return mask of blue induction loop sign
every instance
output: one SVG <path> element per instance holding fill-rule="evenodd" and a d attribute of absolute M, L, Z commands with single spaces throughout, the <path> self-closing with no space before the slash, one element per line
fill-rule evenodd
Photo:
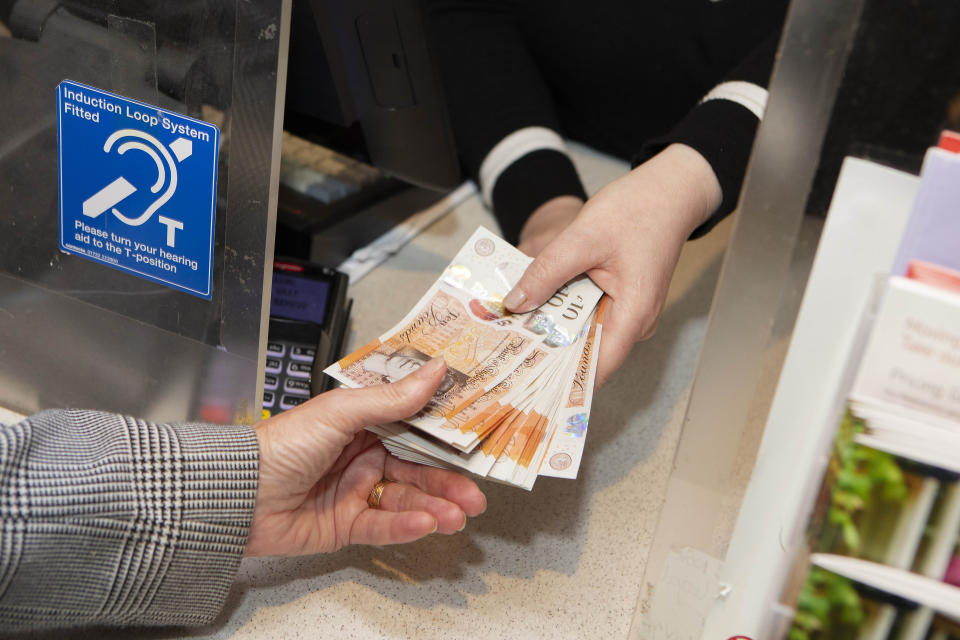
<path fill-rule="evenodd" d="M 211 297 L 212 263 L 219 131 L 214 125 L 67 80 L 57 86 L 58 112 L 60 236 L 60 249 L 207 299 Z"/>

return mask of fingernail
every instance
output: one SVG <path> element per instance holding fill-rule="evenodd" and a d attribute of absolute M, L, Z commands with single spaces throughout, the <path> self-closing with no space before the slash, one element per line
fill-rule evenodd
<path fill-rule="evenodd" d="M 422 366 L 415 372 L 411 375 L 419 379 L 429 379 L 440 369 L 445 366 L 445 361 L 443 357 L 438 356 L 433 358 L 426 364 Z"/>
<path fill-rule="evenodd" d="M 511 311 L 517 311 L 522 304 L 527 300 L 527 296 L 525 292 L 516 286 L 506 296 L 503 301 L 504 306 Z"/>
<path fill-rule="evenodd" d="M 467 518 L 465 514 L 464 517 L 463 524 L 459 527 L 457 531 L 460 532 L 464 530 L 467 524 Z"/>

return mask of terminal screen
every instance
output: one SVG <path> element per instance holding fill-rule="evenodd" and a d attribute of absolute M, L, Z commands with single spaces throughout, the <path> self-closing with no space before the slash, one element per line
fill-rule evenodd
<path fill-rule="evenodd" d="M 311 322 L 322 326 L 324 322 L 324 317 L 330 284 L 326 281 L 288 274 L 274 272 L 271 299 L 271 316 L 294 320 Z"/>

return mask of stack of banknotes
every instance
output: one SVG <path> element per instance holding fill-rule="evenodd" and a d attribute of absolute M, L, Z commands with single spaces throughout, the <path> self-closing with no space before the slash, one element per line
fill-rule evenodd
<path fill-rule="evenodd" d="M 475 232 L 413 309 L 387 333 L 328 367 L 325 372 L 348 387 L 362 387 L 400 379 L 436 356 L 443 356 L 448 370 L 436 394 L 419 413 L 402 422 L 371 427 L 391 453 L 402 459 L 435 466 L 459 469 L 530 490 L 538 475 L 575 479 L 582 457 L 594 385 L 604 303 L 601 290 L 585 275 L 575 278 L 538 309 L 522 314 L 510 314 L 501 303 L 533 259 L 482 227 Z"/>

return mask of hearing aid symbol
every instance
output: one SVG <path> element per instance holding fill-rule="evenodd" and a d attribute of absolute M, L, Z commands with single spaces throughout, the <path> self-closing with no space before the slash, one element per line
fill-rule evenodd
<path fill-rule="evenodd" d="M 147 222 L 176 192 L 178 180 L 177 162 L 181 162 L 192 155 L 192 141 L 181 137 L 170 143 L 169 149 L 153 136 L 139 130 L 127 128 L 116 131 L 108 137 L 103 147 L 104 153 L 110 153 L 118 141 L 127 139 L 116 147 L 117 154 L 124 155 L 127 151 L 134 150 L 147 154 L 155 163 L 158 176 L 156 181 L 150 188 L 151 193 L 162 193 L 138 215 L 130 216 L 117 209 L 121 202 L 138 190 L 122 176 L 117 178 L 85 200 L 82 205 L 83 216 L 97 218 L 108 210 L 120 221 L 130 226 L 140 226 Z M 183 229 L 183 222 L 158 214 L 158 222 L 166 227 L 166 243 L 168 247 L 175 247 L 175 232 Z M 176 163 L 171 155 L 171 150 L 176 158 Z"/>

